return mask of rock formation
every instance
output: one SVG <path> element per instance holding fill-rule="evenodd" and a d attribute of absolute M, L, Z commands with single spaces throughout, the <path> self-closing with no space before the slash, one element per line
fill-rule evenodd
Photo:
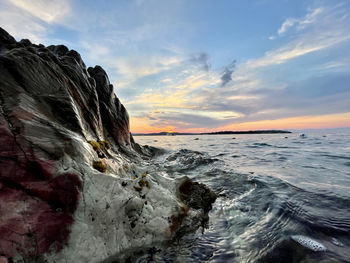
<path fill-rule="evenodd" d="M 199 221 L 208 211 L 216 196 L 203 185 L 190 183 L 187 178 L 171 179 L 155 172 L 147 173 L 148 160 L 152 155 L 152 148 L 138 145 L 130 135 L 128 113 L 115 94 L 105 71 L 99 66 L 87 68 L 78 53 L 62 45 L 52 46 L 36 45 L 25 39 L 18 42 L 0 27 L 0 262 L 98 262 L 136 247 L 148 246 L 169 240 L 182 230 L 183 221 L 195 228 L 200 225 Z"/>

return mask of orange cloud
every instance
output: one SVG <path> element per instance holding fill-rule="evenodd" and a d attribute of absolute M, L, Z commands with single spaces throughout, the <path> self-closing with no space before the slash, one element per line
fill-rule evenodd
<path fill-rule="evenodd" d="M 175 127 L 173 126 L 161 126 L 157 127 L 151 126 L 151 120 L 148 119 L 150 118 L 144 117 L 131 117 L 130 120 L 130 128 L 132 133 L 145 133 L 162 132 L 166 131 L 167 132 L 174 132 Z"/>
<path fill-rule="evenodd" d="M 265 120 L 253 122 L 246 122 L 233 124 L 221 127 L 217 130 L 249 130 L 272 129 L 313 129 L 332 128 L 345 127 L 350 126 L 350 112 L 346 113 L 336 114 L 327 115 L 309 116 L 301 116 L 289 118 L 285 118 L 273 120 Z"/>
<path fill-rule="evenodd" d="M 154 109 L 161 108 L 190 108 L 184 104 L 189 101 L 186 98 L 187 91 L 185 90 L 176 90 L 174 91 L 169 91 L 162 93 L 164 94 L 157 93 L 151 94 L 153 93 L 145 93 L 138 96 L 138 99 L 126 103 L 124 104 L 128 106 L 133 105 L 143 104 L 147 101 L 147 106 Z"/>

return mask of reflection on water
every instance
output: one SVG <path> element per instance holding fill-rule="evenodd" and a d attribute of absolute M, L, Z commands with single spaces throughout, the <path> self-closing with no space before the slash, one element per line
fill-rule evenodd
<path fill-rule="evenodd" d="M 171 178 L 186 175 L 208 185 L 219 196 L 210 214 L 209 228 L 186 236 L 162 248 L 154 249 L 150 252 L 144 253 L 137 258 L 137 262 L 350 262 L 350 134 L 307 134 L 307 138 L 300 138 L 296 133 L 286 136 L 282 134 L 266 135 L 234 135 L 234 142 L 231 135 L 173 136 L 153 136 L 135 137 L 137 142 L 167 149 L 166 153 L 155 158 L 150 166 L 156 169 L 165 171 Z"/>

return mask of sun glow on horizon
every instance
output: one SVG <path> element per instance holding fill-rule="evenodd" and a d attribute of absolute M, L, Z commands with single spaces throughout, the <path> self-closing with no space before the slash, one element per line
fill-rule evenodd
<path fill-rule="evenodd" d="M 166 132 L 170 133 L 179 132 L 210 132 L 230 130 L 234 131 L 253 130 L 268 130 L 272 129 L 287 130 L 320 129 L 350 127 L 350 112 L 346 113 L 334 114 L 329 115 L 307 116 L 302 116 L 277 119 L 235 123 L 228 125 L 212 128 L 185 128 L 170 126 L 156 126 L 148 119 L 144 117 L 142 118 L 131 118 L 131 131 L 134 133 L 147 133 Z"/>

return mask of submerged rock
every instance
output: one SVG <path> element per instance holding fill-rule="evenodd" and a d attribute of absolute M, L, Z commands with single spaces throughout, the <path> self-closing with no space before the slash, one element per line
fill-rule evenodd
<path fill-rule="evenodd" d="M 177 194 L 179 198 L 183 203 L 179 210 L 179 212 L 171 217 L 171 224 L 170 228 L 173 235 L 177 237 L 181 237 L 187 233 L 196 231 L 197 229 L 201 227 L 203 232 L 208 226 L 208 222 L 209 220 L 208 213 L 212 208 L 212 203 L 214 203 L 217 197 L 217 195 L 207 187 L 203 184 L 198 183 L 193 181 L 186 176 L 177 180 L 178 181 Z"/>
<path fill-rule="evenodd" d="M 199 182 L 194 182 L 189 178 L 185 177 L 181 183 L 179 184 L 178 191 L 181 200 L 187 205 L 192 208 L 197 209 L 203 209 L 205 213 L 206 212 L 210 211 L 212 208 L 212 203 L 214 203 L 217 197 L 216 194 L 203 184 L 197 183 Z"/>
<path fill-rule="evenodd" d="M 215 199 L 205 186 L 187 180 L 178 188 L 179 182 L 156 173 L 141 176 L 145 171 L 146 162 L 157 150 L 151 147 L 137 145 L 130 134 L 128 113 L 115 94 L 105 71 L 99 65 L 88 69 L 78 53 L 62 45 L 50 46 L 36 45 L 25 39 L 18 42 L 0 27 L 0 260 L 18 262 L 98 262 L 124 251 L 165 241 L 173 237 L 183 222 L 197 222 L 200 215 L 195 210 L 202 209 L 205 214 Z"/>

